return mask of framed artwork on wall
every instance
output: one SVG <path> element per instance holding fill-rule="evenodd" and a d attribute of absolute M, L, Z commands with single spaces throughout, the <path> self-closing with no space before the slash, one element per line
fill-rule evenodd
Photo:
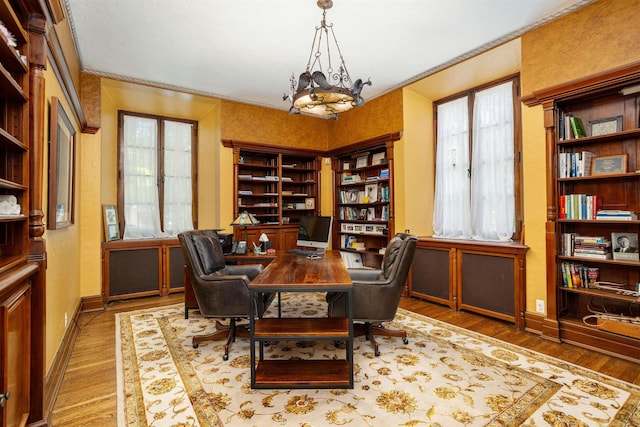
<path fill-rule="evenodd" d="M 70 226 L 74 223 L 75 179 L 75 152 L 76 132 L 57 97 L 52 97 L 50 107 L 49 138 L 49 176 L 48 213 L 47 228 L 54 230 Z"/>

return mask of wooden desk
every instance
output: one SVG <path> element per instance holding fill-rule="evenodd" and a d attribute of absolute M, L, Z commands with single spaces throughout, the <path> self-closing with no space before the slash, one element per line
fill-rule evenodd
<path fill-rule="evenodd" d="M 284 251 L 278 251 L 274 254 L 256 254 L 252 251 L 241 255 L 233 254 L 225 255 L 225 262 L 228 264 L 261 264 L 265 267 L 280 254 L 281 255 L 285 253 Z M 197 309 L 198 305 L 193 291 L 188 270 L 185 264 L 184 269 L 184 289 L 185 311 L 185 319 L 188 319 L 189 315 L 189 309 Z"/>
<path fill-rule="evenodd" d="M 338 251 L 327 251 L 322 258 L 314 260 L 308 259 L 304 256 L 292 254 L 283 254 L 270 263 L 249 285 L 251 295 L 275 292 L 347 292 L 347 318 L 256 318 L 255 310 L 252 304 L 250 318 L 251 386 L 255 388 L 353 388 L 353 333 L 352 282 Z M 344 341 L 346 345 L 345 360 L 264 360 L 264 341 L 286 341 Z M 259 360 L 256 360 L 256 343 L 259 347 Z"/>

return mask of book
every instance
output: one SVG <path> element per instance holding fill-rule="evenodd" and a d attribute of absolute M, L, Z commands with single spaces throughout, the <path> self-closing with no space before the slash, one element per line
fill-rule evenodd
<path fill-rule="evenodd" d="M 569 120 L 571 127 L 572 132 L 575 138 L 580 138 L 585 137 L 587 136 L 585 130 L 584 125 L 581 119 L 577 117 L 569 117 Z"/>

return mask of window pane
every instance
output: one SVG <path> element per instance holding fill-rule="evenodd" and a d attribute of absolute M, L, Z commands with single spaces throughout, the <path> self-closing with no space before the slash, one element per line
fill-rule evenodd
<path fill-rule="evenodd" d="M 472 231 L 474 239 L 506 241 L 510 240 L 515 230 L 515 194 L 514 161 L 514 122 L 512 81 L 476 93 L 474 104 L 472 178 L 471 204 L 472 208 Z"/>
<path fill-rule="evenodd" d="M 193 229 L 192 216 L 192 172 L 191 168 L 192 154 L 192 125 L 188 123 L 165 121 L 165 151 L 164 156 L 165 160 L 164 169 L 165 173 L 164 182 L 164 230 L 167 235 L 176 236 L 179 232 Z"/>
<path fill-rule="evenodd" d="M 157 121 L 151 119 L 129 116 L 124 116 L 123 133 L 124 173 L 124 202 L 125 224 L 124 239 L 152 237 L 162 237 L 158 206 L 157 183 Z"/>
<path fill-rule="evenodd" d="M 466 238 L 471 238 L 470 217 L 470 187 L 468 173 L 470 167 L 469 158 L 469 130 L 468 97 L 463 97 L 438 106 L 437 115 L 436 177 L 435 200 L 433 224 L 435 237 Z"/>

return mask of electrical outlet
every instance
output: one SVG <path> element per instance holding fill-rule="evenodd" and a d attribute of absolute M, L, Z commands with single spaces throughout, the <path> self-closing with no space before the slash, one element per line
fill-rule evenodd
<path fill-rule="evenodd" d="M 64 314 L 64 324 L 65 328 L 67 327 L 68 323 L 68 314 L 66 311 Z"/>
<path fill-rule="evenodd" d="M 539 313 L 544 313 L 545 311 L 545 305 L 544 300 L 537 299 L 536 302 L 536 311 Z"/>

